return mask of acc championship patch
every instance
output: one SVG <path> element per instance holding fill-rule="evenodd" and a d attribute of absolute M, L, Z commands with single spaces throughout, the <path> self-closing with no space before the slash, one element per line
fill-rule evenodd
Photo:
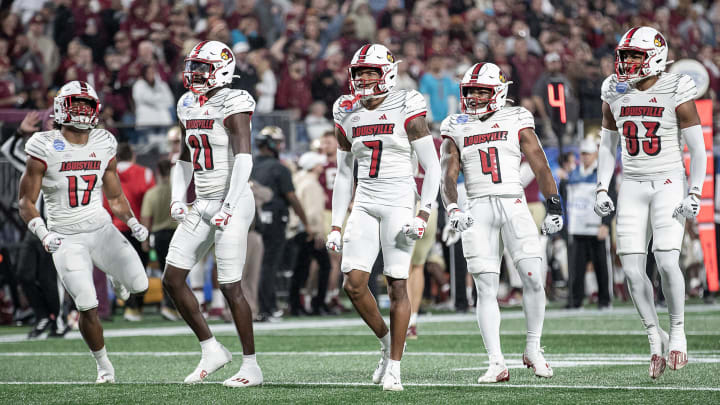
<path fill-rule="evenodd" d="M 619 93 L 626 93 L 628 89 L 629 86 L 628 83 L 624 82 L 618 82 L 616 85 L 616 91 Z"/>
<path fill-rule="evenodd" d="M 59 139 L 55 139 L 53 143 L 53 146 L 56 151 L 62 151 L 65 149 L 65 145 L 63 141 Z"/>
<path fill-rule="evenodd" d="M 192 105 L 193 101 L 192 98 L 194 98 L 190 95 L 187 95 L 183 100 L 182 104 L 184 107 L 188 107 L 188 106 Z"/>
<path fill-rule="evenodd" d="M 467 114 L 464 114 L 457 116 L 456 121 L 457 123 L 462 124 L 467 123 L 469 118 Z"/>

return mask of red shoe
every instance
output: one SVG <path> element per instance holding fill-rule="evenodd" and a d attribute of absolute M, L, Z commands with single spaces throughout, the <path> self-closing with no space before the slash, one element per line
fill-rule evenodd
<path fill-rule="evenodd" d="M 674 350 L 670 352 L 668 358 L 668 365 L 670 369 L 674 370 L 678 370 L 684 367 L 688 363 L 687 354 L 688 353 L 684 352 Z"/>
<path fill-rule="evenodd" d="M 663 374 L 666 367 L 666 360 L 661 356 L 656 354 L 652 354 L 649 370 L 649 374 L 652 379 L 657 379 Z"/>

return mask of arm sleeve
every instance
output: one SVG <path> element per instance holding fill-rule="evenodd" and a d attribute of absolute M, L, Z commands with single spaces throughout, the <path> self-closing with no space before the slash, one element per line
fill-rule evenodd
<path fill-rule="evenodd" d="M 525 188 L 529 184 L 535 179 L 535 175 L 529 163 L 526 161 L 521 163 L 520 168 L 520 181 L 523 188 Z"/>
<path fill-rule="evenodd" d="M 421 203 L 420 209 L 430 213 L 433 202 L 436 200 L 440 184 L 441 169 L 434 144 L 432 136 L 425 136 L 412 142 L 412 145 L 418 158 L 419 163 L 423 168 L 425 172 L 425 176 L 423 182 L 420 199 Z"/>
<path fill-rule="evenodd" d="M 248 186 L 249 186 L 248 182 L 253 167 L 252 156 L 246 153 L 239 153 L 235 155 L 230 184 L 228 192 L 225 199 L 225 203 L 229 204 L 231 208 L 236 207 L 238 201 Z"/>
<path fill-rule="evenodd" d="M 185 202 L 186 198 L 187 189 L 192 179 L 193 173 L 193 167 L 191 163 L 179 159 L 171 171 L 171 191 L 172 201 L 176 201 Z"/>
<path fill-rule="evenodd" d="M 354 158 L 352 152 L 346 152 L 338 149 L 337 154 L 337 171 L 334 183 L 332 198 L 332 215 L 331 226 L 342 227 L 345 220 L 346 214 L 352 197 L 353 187 L 353 170 Z"/>
<path fill-rule="evenodd" d="M 601 137 L 598 160 L 598 189 L 602 189 L 609 190 L 610 182 L 613 176 L 615 165 L 617 148 L 617 144 L 619 139 L 619 132 L 601 128 Z"/>
<path fill-rule="evenodd" d="M 697 95 L 697 90 L 695 84 L 693 80 L 690 76 L 685 75 L 681 75 L 678 82 L 677 88 L 675 94 L 675 107 L 676 107 L 688 101 L 695 99 Z"/>
<path fill-rule="evenodd" d="M 681 133 L 688 147 L 690 154 L 690 160 L 689 193 L 701 195 L 704 181 L 706 174 L 706 168 L 707 160 L 703 134 L 701 125 L 695 125 L 681 130 Z"/>
<path fill-rule="evenodd" d="M 613 177 L 609 185 L 608 194 L 612 201 L 617 202 L 617 197 L 618 195 L 617 190 L 617 186 L 615 177 Z M 606 225 L 610 228 L 612 221 L 616 214 L 616 210 L 613 210 L 610 214 L 603 217 L 601 219 L 602 224 Z"/>

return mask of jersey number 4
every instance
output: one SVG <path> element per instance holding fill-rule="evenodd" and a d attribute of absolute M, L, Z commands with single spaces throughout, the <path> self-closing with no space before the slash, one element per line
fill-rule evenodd
<path fill-rule="evenodd" d="M 200 171 L 205 170 L 213 170 L 214 168 L 212 149 L 209 140 L 208 135 L 204 134 L 200 134 L 199 137 L 195 135 L 188 135 L 188 143 L 193 149 L 193 162 L 194 170 Z M 200 163 L 200 159 L 201 151 L 204 152 L 204 168 Z"/>
<path fill-rule="evenodd" d="M 382 151 L 382 141 L 378 140 L 371 141 L 364 141 L 363 144 L 372 150 L 371 160 L 369 174 L 369 178 L 377 178 L 378 176 Z"/>
<path fill-rule="evenodd" d="M 84 191 L 82 196 L 82 200 L 78 203 L 78 180 L 77 176 L 67 176 L 68 182 L 69 204 L 72 208 L 82 205 L 84 206 L 89 204 L 91 199 L 91 194 L 97 182 L 97 175 L 93 174 L 94 175 L 84 175 L 80 176 L 82 180 L 86 182 L 87 186 Z"/>
<path fill-rule="evenodd" d="M 496 184 L 502 182 L 499 161 L 498 151 L 496 147 L 489 147 L 487 152 L 483 150 L 479 150 L 481 165 L 482 173 L 491 175 L 492 182 Z"/>
<path fill-rule="evenodd" d="M 641 124 L 645 127 L 646 131 L 645 136 L 650 139 L 640 141 L 638 138 L 638 126 L 632 121 L 625 121 L 623 125 L 623 134 L 625 138 L 627 154 L 631 156 L 637 156 L 639 153 L 639 145 L 641 142 L 643 151 L 650 156 L 655 156 L 660 152 L 661 148 L 660 139 L 657 135 L 657 131 L 660 127 L 660 123 L 652 121 L 643 121 Z"/>

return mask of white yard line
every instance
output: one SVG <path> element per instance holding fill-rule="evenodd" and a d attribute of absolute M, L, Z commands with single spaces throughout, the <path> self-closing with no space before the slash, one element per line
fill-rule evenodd
<path fill-rule="evenodd" d="M 413 383 L 403 382 L 404 387 L 437 387 L 485 389 L 488 388 L 514 388 L 537 389 L 560 389 L 583 390 L 587 389 L 604 390 L 618 390 L 673 391 L 689 391 L 712 392 L 720 392 L 720 388 L 716 387 L 695 387 L 673 386 L 614 386 L 592 385 L 569 385 L 531 384 L 509 384 L 505 383 L 484 385 L 476 384 L 430 383 Z M 325 382 L 267 382 L 263 385 L 276 386 L 320 386 L 343 387 L 379 387 L 371 383 Z M 30 382 L 16 381 L 0 381 L 0 385 L 94 385 L 94 382 L 52 381 L 34 381 Z M 116 385 L 176 385 L 184 383 L 179 382 L 167 382 L 163 383 L 157 382 L 132 382 L 116 383 Z M 203 383 L 217 385 L 223 382 L 209 382 Z"/>
<path fill-rule="evenodd" d="M 272 323 L 254 323 L 254 330 L 258 332 L 281 331 L 296 330 L 335 329 L 347 327 L 364 326 L 364 321 L 359 318 L 343 319 L 329 318 L 314 320 L 295 320 Z M 104 337 L 167 336 L 192 335 L 192 331 L 186 325 L 178 326 L 138 328 L 108 329 L 104 331 Z M 595 320 L 599 318 L 623 315 L 636 315 L 635 309 L 631 307 L 600 311 L 584 310 L 580 311 L 550 310 L 546 312 L 546 319 L 583 318 Z M 420 316 L 419 324 L 428 323 L 475 322 L 477 317 L 472 313 L 462 314 L 428 315 Z M 686 313 L 696 313 L 720 311 L 720 305 L 691 305 L 686 307 Z M 236 330 L 233 324 L 215 324 L 210 326 L 214 334 L 235 334 Z M 10 335 L 0 335 L 0 343 L 22 342 L 27 340 L 26 334 L 14 334 Z M 507 311 L 502 315 L 504 320 L 515 319 L 521 319 L 525 316 L 522 311 Z M 69 332 L 64 339 L 82 339 L 79 332 Z M 645 334 L 638 326 L 637 330 L 629 331 L 618 331 L 618 334 Z M 607 331 L 601 331 L 597 333 L 590 331 L 581 331 L 567 334 L 581 334 L 585 335 L 600 334 Z M 688 334 L 715 335 L 720 333 L 716 331 L 708 332 L 694 331 Z M 548 331 L 548 334 L 564 334 L 563 331 Z M 666 312 L 666 309 L 659 309 L 658 313 Z M 441 336 L 443 332 L 434 332 Z M 525 334 L 520 331 L 516 334 Z M 505 334 L 513 334 L 512 331 Z"/>

